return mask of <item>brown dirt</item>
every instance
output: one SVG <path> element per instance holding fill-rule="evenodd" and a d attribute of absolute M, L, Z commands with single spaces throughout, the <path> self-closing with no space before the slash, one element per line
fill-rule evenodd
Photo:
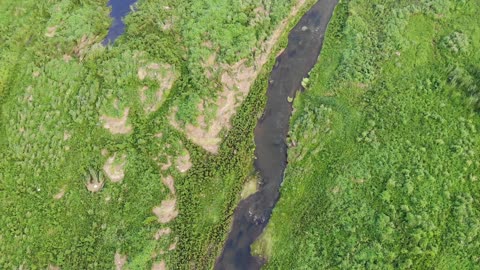
<path fill-rule="evenodd" d="M 104 182 L 103 178 L 100 174 L 100 172 L 98 176 L 96 172 L 91 173 L 87 179 L 88 179 L 87 183 L 85 183 L 87 190 L 88 190 L 93 193 L 95 193 L 99 191 L 103 188 L 104 184 Z"/>
<path fill-rule="evenodd" d="M 177 245 L 178 239 L 174 239 L 176 240 L 171 244 L 170 245 L 168 248 L 169 251 L 171 251 L 175 250 Z"/>
<path fill-rule="evenodd" d="M 53 27 L 49 27 L 48 26 L 47 31 L 45 34 L 46 37 L 53 38 L 55 36 L 56 32 L 58 26 L 51 26 Z"/>
<path fill-rule="evenodd" d="M 171 161 L 171 157 L 169 156 L 167 156 L 167 163 L 162 163 L 158 164 L 161 165 L 161 170 L 164 171 L 168 170 L 171 166 L 172 165 Z"/>
<path fill-rule="evenodd" d="M 87 190 L 93 193 L 95 193 L 99 191 L 103 188 L 104 184 L 104 181 L 98 181 L 92 180 L 86 184 Z"/>
<path fill-rule="evenodd" d="M 164 178 L 162 178 L 162 183 L 169 188 L 170 191 L 172 195 L 175 195 L 175 192 L 174 181 L 173 177 L 169 175 L 170 176 L 168 176 Z"/>
<path fill-rule="evenodd" d="M 173 66 L 166 64 L 150 63 L 150 64 L 143 66 L 139 68 L 137 74 L 138 78 L 142 81 L 148 78 L 153 79 L 158 81 L 160 85 L 159 89 L 154 90 L 150 89 L 146 86 L 144 86 L 139 90 L 140 99 L 143 105 L 145 113 L 149 114 L 157 110 L 161 105 L 163 96 L 166 91 L 170 90 L 177 77 Z M 155 91 L 153 101 L 148 101 L 147 95 L 147 91 Z"/>
<path fill-rule="evenodd" d="M 202 114 L 204 110 L 203 103 L 198 103 L 197 107 L 201 114 L 197 118 L 197 126 L 190 124 L 186 124 L 184 129 L 179 124 L 175 119 L 175 115 L 178 110 L 176 107 L 172 109 L 172 112 L 169 116 L 169 121 L 172 126 L 179 130 L 183 130 L 188 138 L 189 139 L 196 144 L 201 146 L 206 150 L 212 153 L 218 153 L 220 143 L 222 139 L 215 136 L 211 133 L 215 133 L 218 128 L 218 126 L 212 128 L 208 128 L 205 118 Z"/>
<path fill-rule="evenodd" d="M 166 235 L 169 235 L 171 233 L 171 229 L 167 227 L 168 228 L 164 228 L 160 229 L 155 233 L 154 238 L 155 240 L 159 240 L 162 237 Z"/>
<path fill-rule="evenodd" d="M 78 40 L 76 45 L 73 49 L 73 53 L 78 57 L 81 59 L 83 59 L 86 53 L 91 46 L 96 42 L 97 36 L 90 37 L 86 35 L 83 35 L 81 39 L 79 41 Z"/>
<path fill-rule="evenodd" d="M 100 119 L 103 123 L 104 128 L 108 129 L 112 134 L 127 134 L 131 132 L 133 128 L 129 125 L 127 125 L 128 116 L 129 112 L 129 108 L 125 108 L 124 113 L 123 111 L 123 116 L 120 118 L 111 117 L 106 115 L 101 116 Z"/>
<path fill-rule="evenodd" d="M 63 55 L 63 60 L 68 63 L 68 62 L 72 60 L 72 57 L 70 55 L 66 54 Z"/>
<path fill-rule="evenodd" d="M 190 160 L 190 156 L 187 150 L 185 154 L 186 155 L 179 156 L 176 161 L 176 168 L 178 169 L 180 173 L 184 173 L 188 171 L 192 166 L 192 164 Z"/>
<path fill-rule="evenodd" d="M 152 266 L 152 270 L 164 270 L 168 269 L 166 267 L 165 261 L 161 260 L 163 261 L 157 262 L 159 263 L 154 263 Z"/>
<path fill-rule="evenodd" d="M 61 270 L 61 268 L 55 265 L 49 264 L 47 270 Z"/>
<path fill-rule="evenodd" d="M 66 190 L 66 186 L 63 186 L 59 191 L 59 192 L 52 197 L 56 200 L 60 200 L 65 194 Z"/>
<path fill-rule="evenodd" d="M 168 30 L 172 29 L 173 25 L 174 24 L 173 19 L 169 19 L 171 20 L 166 20 L 168 21 L 163 22 L 162 26 L 162 30 L 164 31 L 168 31 Z"/>
<path fill-rule="evenodd" d="M 125 265 L 127 261 L 127 257 L 126 255 L 122 255 L 117 251 L 115 254 L 114 258 L 114 262 L 116 267 L 116 270 L 122 270 L 124 265 Z"/>
<path fill-rule="evenodd" d="M 124 169 L 126 162 L 126 156 L 125 154 L 123 155 L 117 160 L 116 156 L 116 152 L 112 157 L 108 158 L 106 162 L 103 167 L 103 169 L 106 175 L 113 183 L 117 183 L 122 181 L 125 175 L 124 170 Z"/>
<path fill-rule="evenodd" d="M 183 130 L 188 138 L 208 151 L 212 153 L 218 153 L 219 145 L 221 141 L 219 137 L 220 131 L 224 128 L 231 128 L 230 120 L 247 95 L 253 83 L 257 77 L 263 66 L 268 60 L 273 49 L 287 26 L 289 21 L 297 14 L 307 0 L 298 0 L 287 18 L 282 21 L 269 38 L 261 43 L 258 49 L 254 49 L 256 53 L 253 66 L 248 66 L 245 58 L 232 65 L 223 65 L 215 64 L 215 54 L 211 55 L 202 65 L 206 68 L 205 74 L 207 78 L 213 74 L 218 70 L 223 70 L 221 77 L 221 82 L 223 86 L 223 90 L 219 95 L 216 104 L 218 108 L 216 115 L 211 124 L 207 125 L 202 114 L 204 110 L 200 110 L 200 115 L 197 119 L 198 126 L 187 124 Z M 176 108 L 174 108 L 173 113 L 169 118 L 171 125 L 178 129 L 182 130 L 179 125 L 175 120 Z M 258 10 L 259 14 L 266 11 Z M 203 107 L 203 101 L 198 105 Z"/>
<path fill-rule="evenodd" d="M 72 134 L 67 131 L 64 131 L 64 136 L 63 137 L 64 141 L 66 141 L 70 139 L 72 135 Z"/>
<path fill-rule="evenodd" d="M 174 219 L 178 214 L 178 210 L 176 210 L 176 198 L 172 199 L 162 200 L 161 205 L 153 208 L 153 213 L 158 217 L 158 221 L 163 224 L 167 223 Z"/>

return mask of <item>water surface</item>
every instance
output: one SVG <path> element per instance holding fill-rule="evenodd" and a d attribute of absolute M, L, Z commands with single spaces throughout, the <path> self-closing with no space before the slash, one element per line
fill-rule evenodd
<path fill-rule="evenodd" d="M 107 36 L 102 43 L 104 45 L 112 44 L 118 37 L 124 33 L 125 29 L 125 25 L 123 19 L 131 10 L 131 6 L 138 0 L 109 0 L 108 4 L 111 8 L 111 12 L 110 16 L 112 17 L 113 21 L 111 28 L 110 28 Z"/>

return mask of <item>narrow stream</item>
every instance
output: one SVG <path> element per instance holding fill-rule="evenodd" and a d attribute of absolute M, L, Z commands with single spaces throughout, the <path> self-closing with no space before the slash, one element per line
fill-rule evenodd
<path fill-rule="evenodd" d="M 111 12 L 110 16 L 113 18 L 113 22 L 106 37 L 101 44 L 105 45 L 112 44 L 118 37 L 124 33 L 125 29 L 125 25 L 123 19 L 131 10 L 131 6 L 138 0 L 109 0 L 108 6 L 111 6 Z"/>
<path fill-rule="evenodd" d="M 301 82 L 316 63 L 321 50 L 326 29 L 335 7 L 339 0 L 319 0 L 301 19 L 289 34 L 287 47 L 282 54 L 277 57 L 275 65 L 270 76 L 270 83 L 267 90 L 267 102 L 265 110 L 254 131 L 256 147 L 255 153 L 256 157 L 254 164 L 261 177 L 261 183 L 258 192 L 241 201 L 235 210 L 233 224 L 222 252 L 215 265 L 215 269 L 226 269 L 230 270 L 239 269 L 259 269 L 265 262 L 260 258 L 250 255 L 250 246 L 262 232 L 267 224 L 273 209 L 279 198 L 281 185 L 287 163 L 287 149 L 286 140 L 289 127 L 289 121 L 292 111 L 292 104 L 288 102 L 288 97 L 294 97 L 296 93 L 301 87 Z"/>

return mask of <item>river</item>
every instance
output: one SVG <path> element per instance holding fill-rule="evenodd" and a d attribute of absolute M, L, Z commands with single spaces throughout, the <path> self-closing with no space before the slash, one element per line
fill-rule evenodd
<path fill-rule="evenodd" d="M 257 124 L 254 133 L 256 148 L 254 165 L 261 178 L 258 192 L 241 201 L 234 212 L 233 225 L 225 243 L 224 248 L 215 265 L 215 269 L 221 270 L 226 269 L 230 270 L 243 269 L 259 269 L 266 262 L 261 258 L 252 256 L 250 252 L 250 246 L 259 236 L 266 226 L 271 215 L 272 211 L 280 196 L 280 189 L 287 163 L 287 149 L 286 140 L 289 128 L 289 122 L 292 112 L 292 103 L 288 100 L 294 97 L 296 93 L 301 87 L 301 80 L 306 77 L 317 61 L 322 47 L 326 29 L 338 0 L 319 0 L 300 20 L 289 34 L 287 48 L 277 57 L 276 62 L 270 76 L 267 92 L 267 103 L 263 114 Z"/>

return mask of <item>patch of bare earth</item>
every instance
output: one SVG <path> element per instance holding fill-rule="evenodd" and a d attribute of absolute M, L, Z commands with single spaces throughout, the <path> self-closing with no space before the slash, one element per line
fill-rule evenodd
<path fill-rule="evenodd" d="M 161 166 L 161 170 L 164 171 L 168 170 L 171 166 L 172 165 L 171 161 L 171 157 L 169 156 L 167 156 L 167 163 L 160 163 L 159 165 Z"/>
<path fill-rule="evenodd" d="M 73 59 L 72 58 L 70 55 L 66 54 L 63 55 L 63 60 L 68 63 L 69 62 Z"/>
<path fill-rule="evenodd" d="M 103 167 L 103 169 L 106 175 L 112 182 L 117 183 L 122 181 L 125 175 L 124 170 L 124 169 L 126 162 L 126 154 L 122 155 L 118 160 L 115 153 L 112 157 L 108 158 L 106 162 Z"/>
<path fill-rule="evenodd" d="M 167 268 L 166 269 L 166 265 L 165 261 L 161 260 L 163 261 L 157 262 L 159 263 L 154 263 L 152 266 L 152 270 L 166 270 Z"/>
<path fill-rule="evenodd" d="M 81 39 L 77 41 L 77 43 L 75 47 L 73 49 L 73 53 L 82 60 L 83 59 L 90 48 L 96 41 L 98 37 L 97 36 L 93 36 L 83 35 Z"/>
<path fill-rule="evenodd" d="M 53 38 L 55 36 L 57 28 L 57 26 L 51 26 L 53 27 L 48 27 L 47 29 L 47 33 L 46 31 L 45 36 L 49 38 Z"/>
<path fill-rule="evenodd" d="M 178 240 L 177 237 L 173 243 L 169 245 L 168 251 L 172 251 L 175 250 L 177 245 Z"/>
<path fill-rule="evenodd" d="M 122 270 L 124 265 L 125 265 L 127 261 L 127 257 L 126 255 L 122 255 L 118 252 L 116 252 L 114 257 L 114 261 L 116 269 L 117 270 Z"/>
<path fill-rule="evenodd" d="M 66 141 L 70 139 L 72 135 L 70 132 L 66 131 L 64 131 L 64 133 L 63 137 L 64 141 Z"/>
<path fill-rule="evenodd" d="M 223 89 L 216 101 L 218 109 L 212 122 L 208 125 L 205 120 L 204 113 L 203 100 L 198 106 L 200 114 L 197 119 L 197 125 L 188 124 L 183 128 L 176 121 L 174 116 L 178 109 L 174 108 L 169 118 L 171 125 L 180 130 L 183 130 L 189 139 L 211 153 L 218 153 L 219 147 L 221 140 L 219 136 L 220 132 L 223 128 L 229 129 L 231 127 L 230 120 L 247 95 L 253 83 L 262 69 L 263 65 L 267 62 L 272 51 L 287 26 L 289 21 L 296 15 L 307 0 L 298 0 L 293 8 L 287 18 L 282 21 L 269 38 L 261 43 L 258 49 L 255 50 L 255 55 L 252 66 L 247 65 L 247 60 L 243 59 L 233 65 L 217 64 L 215 52 L 209 56 L 202 65 L 205 70 L 205 74 L 207 78 L 212 78 L 221 69 L 221 75 L 220 79 Z M 261 15 L 267 12 L 260 8 L 256 12 Z M 212 45 L 207 43 L 205 46 Z"/>
<path fill-rule="evenodd" d="M 93 193 L 95 193 L 99 191 L 103 188 L 104 184 L 105 181 L 104 181 L 102 176 L 101 173 L 98 173 L 92 170 L 90 170 L 90 175 L 89 173 L 86 177 L 87 179 L 87 183 L 85 183 L 87 190 Z"/>
<path fill-rule="evenodd" d="M 133 128 L 129 125 L 127 123 L 129 111 L 129 108 L 125 108 L 123 112 L 123 113 L 122 117 L 118 118 L 112 117 L 105 115 L 101 116 L 100 119 L 103 123 L 103 127 L 107 129 L 113 134 L 127 134 L 131 132 Z"/>
<path fill-rule="evenodd" d="M 62 199 L 65 194 L 66 190 L 66 186 L 63 186 L 59 191 L 58 193 L 53 196 L 53 197 L 55 200 L 59 200 Z"/>
<path fill-rule="evenodd" d="M 190 160 L 190 156 L 188 152 L 188 151 L 183 155 L 178 157 L 176 161 L 176 167 L 180 173 L 184 173 L 188 171 L 192 166 L 192 164 Z"/>
<path fill-rule="evenodd" d="M 153 212 L 157 217 L 159 222 L 163 224 L 167 223 L 176 218 L 178 214 L 178 210 L 176 208 L 176 199 L 174 198 L 172 199 L 167 199 L 162 201 L 160 206 L 155 207 L 153 208 Z"/>
<path fill-rule="evenodd" d="M 93 193 L 95 193 L 99 191 L 103 188 L 104 184 L 104 182 L 94 181 L 92 181 L 86 184 L 87 190 Z"/>
<path fill-rule="evenodd" d="M 173 177 L 169 175 L 170 176 L 168 176 L 164 178 L 162 178 L 162 183 L 166 186 L 167 186 L 170 191 L 172 195 L 175 195 L 175 192 L 174 181 Z"/>
<path fill-rule="evenodd" d="M 218 153 L 219 145 L 222 139 L 217 136 L 220 131 L 222 127 L 218 124 L 216 125 L 214 124 L 209 127 L 206 122 L 203 114 L 204 110 L 204 106 L 203 103 L 199 103 L 197 108 L 201 114 L 197 117 L 197 125 L 189 124 L 191 123 L 186 124 L 184 128 L 175 120 L 175 115 L 179 108 L 173 108 L 173 113 L 169 117 L 169 121 L 172 126 L 179 130 L 183 130 L 187 137 L 189 139 L 196 144 L 201 146 L 206 150 L 212 153 Z"/>
<path fill-rule="evenodd" d="M 151 64 L 146 65 L 139 68 L 137 73 L 138 77 L 141 81 L 145 80 L 147 78 L 157 80 L 160 85 L 158 89 L 151 89 L 147 86 L 143 86 L 140 90 L 140 99 L 143 105 L 145 113 L 149 114 L 155 111 L 160 107 L 164 93 L 172 88 L 173 84 L 177 77 L 173 66 L 166 64 L 151 63 Z"/>
<path fill-rule="evenodd" d="M 164 228 L 160 229 L 155 233 L 154 238 L 156 240 L 158 240 L 162 238 L 163 236 L 168 235 L 171 233 L 171 229 L 167 227 L 168 228 Z"/>

